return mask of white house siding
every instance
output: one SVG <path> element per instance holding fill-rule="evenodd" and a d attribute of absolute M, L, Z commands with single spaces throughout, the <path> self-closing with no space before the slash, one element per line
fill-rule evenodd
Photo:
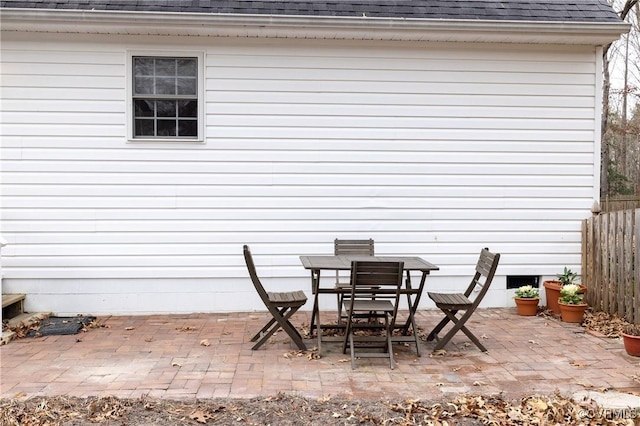
<path fill-rule="evenodd" d="M 2 235 L 10 242 L 3 251 L 4 292 L 27 292 L 27 310 L 61 313 L 128 314 L 183 312 L 244 311 L 263 308 L 248 278 L 242 255 L 242 244 L 250 244 L 261 276 L 270 289 L 309 289 L 309 273 L 300 266 L 299 254 L 331 254 L 333 238 L 375 238 L 377 253 L 421 256 L 441 267 L 427 279 L 430 289 L 464 289 L 482 246 L 502 253 L 501 265 L 485 306 L 510 306 L 512 293 L 505 289 L 506 275 L 552 276 L 565 266 L 580 269 L 580 220 L 588 216 L 597 190 L 598 56 L 593 46 L 489 45 L 206 38 L 131 37 L 8 33 L 2 35 Z M 205 52 L 206 143 L 126 143 L 126 53 L 128 49 Z"/>

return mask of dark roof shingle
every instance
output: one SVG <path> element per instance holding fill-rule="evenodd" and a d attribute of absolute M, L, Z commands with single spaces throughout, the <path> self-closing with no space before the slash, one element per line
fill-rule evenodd
<path fill-rule="evenodd" d="M 0 4 L 1 8 L 35 8 L 52 9 L 168 12 L 175 13 L 230 14 L 281 15 L 337 17 L 358 17 L 424 19 L 481 20 L 595 22 L 620 22 L 620 19 L 606 0 L 505 0 L 501 1 L 487 0 L 383 0 L 320 1 L 310 0 L 287 1 L 207 0 L 53 0 L 1 0 Z"/>

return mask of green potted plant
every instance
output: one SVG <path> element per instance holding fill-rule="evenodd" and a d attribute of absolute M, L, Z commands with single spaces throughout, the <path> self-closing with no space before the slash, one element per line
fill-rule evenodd
<path fill-rule="evenodd" d="M 627 353 L 632 356 L 640 356 L 640 325 L 636 324 L 627 324 L 623 329 L 622 333 L 621 333 L 623 340 L 624 347 Z"/>
<path fill-rule="evenodd" d="M 566 284 L 560 290 L 560 296 L 558 303 L 560 309 L 561 317 L 564 322 L 574 323 L 578 323 L 582 322 L 584 312 L 588 306 L 587 304 L 583 302 L 584 295 L 581 291 L 581 287 L 577 284 Z"/>
<path fill-rule="evenodd" d="M 566 267 L 565 266 L 562 273 L 556 275 L 557 279 L 544 281 L 543 285 L 545 289 L 545 292 L 547 307 L 554 315 L 561 315 L 559 304 L 558 306 L 558 300 L 560 297 L 560 291 L 564 286 L 574 284 L 579 275 Z"/>
<path fill-rule="evenodd" d="M 539 301 L 539 290 L 535 288 L 530 285 L 526 285 L 518 288 L 515 292 L 514 300 L 515 300 L 518 315 L 525 316 L 534 316 L 537 314 L 537 310 Z"/>

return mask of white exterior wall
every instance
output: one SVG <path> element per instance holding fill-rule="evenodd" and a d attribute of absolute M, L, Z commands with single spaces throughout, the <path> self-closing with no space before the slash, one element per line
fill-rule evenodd
<path fill-rule="evenodd" d="M 264 309 L 251 284 L 242 257 L 242 244 L 250 244 L 262 279 L 272 289 L 310 289 L 310 274 L 301 267 L 298 255 L 332 253 L 334 238 L 374 238 L 378 254 L 422 256 L 441 268 L 427 279 L 429 289 L 465 289 L 482 246 L 503 254 L 486 306 L 510 306 L 512 291 L 505 291 L 506 275 L 552 276 L 565 266 L 580 269 L 580 221 L 588 216 L 598 189 L 599 64 L 594 46 L 453 44 L 194 38 L 37 35 L 2 34 L 2 234 L 10 244 L 3 249 L 4 293 L 27 292 L 27 310 L 96 314 L 240 311 Z M 201 51 L 205 53 L 206 143 L 127 143 L 126 134 L 126 50 Z"/>

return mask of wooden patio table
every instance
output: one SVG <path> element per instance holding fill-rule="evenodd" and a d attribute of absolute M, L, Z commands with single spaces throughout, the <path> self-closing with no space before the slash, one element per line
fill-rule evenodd
<path fill-rule="evenodd" d="M 333 281 L 330 286 L 321 287 L 321 271 L 326 270 L 330 271 L 351 270 L 351 262 L 355 260 L 368 261 L 387 261 L 404 262 L 404 268 L 406 272 L 405 285 L 401 291 L 407 297 L 408 311 L 408 318 L 404 324 L 396 324 L 396 328 L 402 330 L 402 335 L 393 337 L 393 342 L 404 342 L 411 341 L 415 342 L 417 355 L 420 356 L 420 351 L 418 343 L 418 335 L 414 317 L 423 291 L 427 275 L 432 271 L 439 270 L 439 267 L 419 257 L 395 256 L 364 256 L 342 255 L 313 255 L 309 256 L 299 256 L 304 268 L 311 271 L 311 284 L 314 300 L 310 326 L 310 332 L 313 336 L 315 330 L 317 337 L 318 355 L 321 355 L 322 329 L 341 328 L 346 326 L 338 324 L 320 324 L 319 294 L 350 294 L 351 288 L 340 289 L 336 287 Z M 414 288 L 411 282 L 411 271 L 417 271 L 421 272 L 420 284 Z"/>

